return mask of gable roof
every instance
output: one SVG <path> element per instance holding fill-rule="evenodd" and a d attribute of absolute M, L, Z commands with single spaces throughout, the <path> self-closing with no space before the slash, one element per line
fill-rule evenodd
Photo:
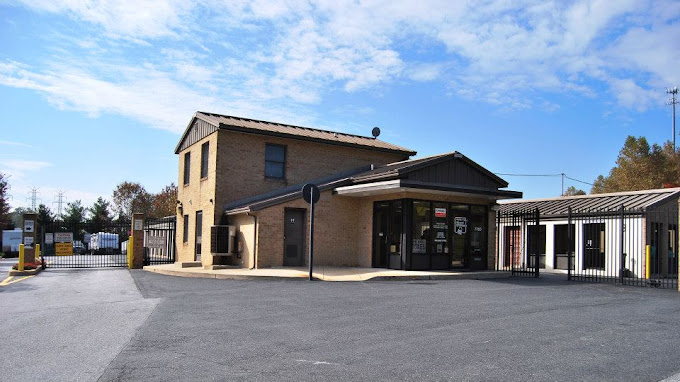
<path fill-rule="evenodd" d="M 554 198 L 526 200 L 503 201 L 499 202 L 501 212 L 515 212 L 531 210 L 538 208 L 542 216 L 548 216 L 567 215 L 569 207 L 574 211 L 597 211 L 617 209 L 623 205 L 626 209 L 648 209 L 653 208 L 670 201 L 674 198 L 680 197 L 680 188 L 668 188 L 666 189 L 658 189 L 601 194 L 597 194 L 577 196 L 569 196 Z"/>
<path fill-rule="evenodd" d="M 224 115 L 198 111 L 193 117 L 175 149 L 176 154 L 194 142 L 187 142 L 193 127 L 197 126 L 205 136 L 219 129 L 233 131 L 256 134 L 304 140 L 336 145 L 364 148 L 370 150 L 396 153 L 408 156 L 416 155 L 415 151 L 385 142 L 375 138 L 298 126 L 252 119 Z"/>
<path fill-rule="evenodd" d="M 354 179 L 358 182 L 381 180 L 394 179 L 401 177 L 407 174 L 416 172 L 427 168 L 436 166 L 448 161 L 453 163 L 458 161 L 464 166 L 468 167 L 483 177 L 487 178 L 496 184 L 496 188 L 503 188 L 508 186 L 507 182 L 485 168 L 470 159 L 458 151 L 434 155 L 427 157 L 402 161 L 393 163 L 376 168 L 363 174 L 357 175 Z"/>

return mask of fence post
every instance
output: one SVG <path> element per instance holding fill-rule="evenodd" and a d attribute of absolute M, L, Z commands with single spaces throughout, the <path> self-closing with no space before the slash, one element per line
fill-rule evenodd
<path fill-rule="evenodd" d="M 535 210 L 535 223 L 536 227 L 535 231 L 536 235 L 535 240 L 535 258 L 534 277 L 539 278 L 540 258 L 540 212 L 537 207 Z"/>
<path fill-rule="evenodd" d="M 620 249 L 620 265 L 619 276 L 621 284 L 625 283 L 624 282 L 624 244 L 625 224 L 624 220 L 625 216 L 625 208 L 622 203 L 620 211 L 620 243 L 619 241 Z"/>
<path fill-rule="evenodd" d="M 572 226 L 572 211 L 571 207 L 568 207 L 568 249 L 567 258 L 568 265 L 567 263 L 568 273 L 568 280 L 571 280 L 572 274 L 572 262 L 573 250 L 574 234 Z"/>
<path fill-rule="evenodd" d="M 501 238 L 500 235 L 500 211 L 495 211 L 496 215 L 496 269 L 494 270 L 498 271 L 501 270 L 500 259 L 501 254 L 500 247 Z M 503 254 L 504 257 L 507 254 Z"/>

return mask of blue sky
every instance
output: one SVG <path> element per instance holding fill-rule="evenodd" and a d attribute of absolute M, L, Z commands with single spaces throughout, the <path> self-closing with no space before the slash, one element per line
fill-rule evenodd
<path fill-rule="evenodd" d="M 646 136 L 650 142 L 661 143 L 672 138 L 671 112 L 664 89 L 680 85 L 680 1 L 398 1 L 163 1 L 0 0 L 0 171 L 10 175 L 12 206 L 26 206 L 31 188 L 38 188 L 40 201 L 55 209 L 56 192 L 63 191 L 70 202 L 79 199 L 89 206 L 99 195 L 110 200 L 113 188 L 123 180 L 140 182 L 152 193 L 177 180 L 177 158 L 172 151 L 194 112 L 199 110 L 367 135 L 375 125 L 382 129 L 381 139 L 413 149 L 421 156 L 458 150 L 495 173 L 534 174 L 562 174 L 591 183 L 600 174 L 608 174 L 627 135 Z M 503 177 L 528 198 L 559 196 L 561 177 Z M 565 185 L 590 190 L 590 186 L 568 180 Z"/>

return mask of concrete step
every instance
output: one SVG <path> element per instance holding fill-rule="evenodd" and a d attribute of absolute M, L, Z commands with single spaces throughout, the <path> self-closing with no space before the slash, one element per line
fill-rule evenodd
<path fill-rule="evenodd" d="M 231 269 L 239 269 L 243 268 L 239 266 L 227 265 L 212 265 L 208 266 L 204 266 L 204 269 L 208 270 L 212 270 Z"/>
<path fill-rule="evenodd" d="M 202 267 L 202 262 L 200 261 L 190 261 L 186 262 L 179 262 L 178 264 L 180 268 L 200 267 Z"/>

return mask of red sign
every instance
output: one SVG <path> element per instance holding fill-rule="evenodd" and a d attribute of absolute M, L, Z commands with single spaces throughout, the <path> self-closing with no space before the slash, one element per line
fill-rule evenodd
<path fill-rule="evenodd" d="M 435 217 L 440 218 L 446 218 L 447 214 L 446 208 L 435 208 Z"/>

